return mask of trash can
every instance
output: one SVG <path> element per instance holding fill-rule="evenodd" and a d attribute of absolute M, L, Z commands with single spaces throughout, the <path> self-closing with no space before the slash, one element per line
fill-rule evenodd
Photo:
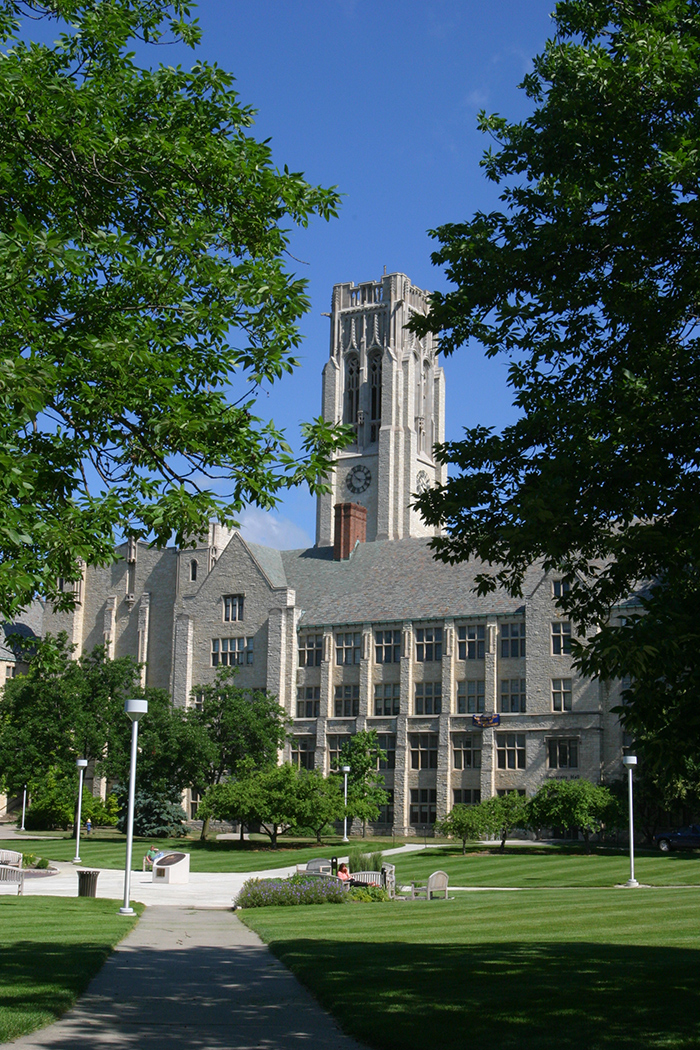
<path fill-rule="evenodd" d="M 78 873 L 78 897 L 96 897 L 96 890 L 99 871 L 80 870 Z"/>

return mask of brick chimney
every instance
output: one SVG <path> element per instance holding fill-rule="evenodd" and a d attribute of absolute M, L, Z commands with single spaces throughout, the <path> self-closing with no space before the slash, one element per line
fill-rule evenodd
<path fill-rule="evenodd" d="M 334 560 L 345 560 L 349 558 L 354 549 L 357 542 L 366 543 L 367 509 L 362 505 L 351 503 L 335 504 L 334 553 Z"/>

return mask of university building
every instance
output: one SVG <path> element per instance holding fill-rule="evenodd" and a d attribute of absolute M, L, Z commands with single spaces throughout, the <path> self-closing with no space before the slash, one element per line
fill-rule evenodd
<path fill-rule="evenodd" d="M 483 598 L 473 592 L 479 562 L 450 566 L 434 561 L 428 544 L 431 533 L 411 506 L 413 494 L 445 478 L 445 469 L 432 458 L 433 445 L 444 438 L 444 377 L 433 338 L 418 339 L 404 328 L 411 315 L 427 311 L 427 294 L 397 272 L 372 283 L 335 285 L 330 316 L 330 354 L 323 371 L 323 417 L 344 421 L 355 429 L 355 442 L 341 454 L 329 491 L 318 499 L 316 545 L 308 550 L 279 551 L 252 543 L 214 524 L 198 548 L 155 550 L 133 540 L 120 548 L 121 559 L 108 568 L 87 568 L 78 589 L 79 604 L 71 614 L 44 613 L 43 633 L 65 630 L 80 652 L 106 642 L 113 657 L 129 654 L 144 664 L 143 683 L 168 689 L 176 705 L 192 704 L 195 687 L 212 681 L 219 666 L 237 666 L 240 684 L 274 693 L 294 721 L 293 736 L 284 757 L 307 768 L 331 769 L 345 740 L 361 729 L 376 729 L 386 756 L 384 775 L 390 798 L 375 831 L 422 832 L 458 802 L 472 803 L 498 792 L 534 792 L 547 777 L 584 777 L 598 783 L 621 775 L 622 729 L 611 709 L 618 701 L 618 689 L 575 676 L 570 655 L 571 625 L 559 615 L 554 600 L 563 584 L 534 566 L 528 571 L 522 600 L 500 591 Z"/>

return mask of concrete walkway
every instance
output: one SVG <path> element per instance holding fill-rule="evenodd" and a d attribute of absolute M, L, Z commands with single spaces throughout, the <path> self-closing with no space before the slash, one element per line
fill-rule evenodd
<path fill-rule="evenodd" d="M 263 944 L 231 911 L 202 911 L 191 908 L 148 907 L 134 929 L 117 948 L 77 1004 L 59 1022 L 3 1046 L 10 1050 L 142 1050 L 147 1046 L 181 1050 L 292 1050 L 311 1047 L 332 1050 L 360 1050 L 360 1045 L 344 1035 L 332 1019 Z"/>

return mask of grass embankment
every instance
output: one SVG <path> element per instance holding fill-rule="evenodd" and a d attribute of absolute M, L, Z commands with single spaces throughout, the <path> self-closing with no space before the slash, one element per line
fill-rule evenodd
<path fill-rule="evenodd" d="M 142 857 L 153 842 L 160 849 L 190 852 L 190 863 L 192 872 L 250 872 L 303 864 L 315 857 L 328 857 L 347 854 L 348 846 L 329 838 L 320 846 L 307 839 L 283 840 L 277 849 L 271 849 L 268 839 L 232 840 L 202 842 L 198 839 L 182 838 L 165 839 L 135 838 L 133 849 L 133 866 L 135 870 L 141 869 Z M 119 869 L 124 867 L 126 852 L 125 837 L 116 833 L 98 832 L 90 836 L 81 834 L 80 846 L 81 866 L 87 867 Z M 67 834 L 61 837 L 14 840 L 7 846 L 57 861 L 71 861 L 75 855 L 75 840 Z M 391 847 L 392 839 L 354 839 L 350 845 L 359 844 L 369 852 Z"/>
<path fill-rule="evenodd" d="M 539 847 L 523 845 L 508 848 L 503 855 L 498 849 L 484 849 L 478 846 L 463 856 L 460 847 L 424 850 L 396 856 L 397 881 L 407 884 L 412 880 L 425 880 L 430 873 L 438 869 L 446 871 L 453 886 L 474 887 L 559 887 L 613 886 L 626 881 L 629 876 L 629 856 L 626 851 L 606 848 L 596 848 L 588 855 L 582 846 Z M 700 854 L 694 852 L 662 853 L 640 850 L 635 858 L 635 875 L 638 881 L 655 886 L 700 885 Z"/>
<path fill-rule="evenodd" d="M 134 919 L 118 915 L 118 901 L 84 898 L 2 897 L 0 901 L 0 1044 L 55 1021 L 72 1005 L 101 967 L 114 947 L 134 927 Z M 133 907 L 140 914 L 144 906 L 134 903 Z"/>
<path fill-rule="evenodd" d="M 256 909 L 242 913 L 245 921 L 265 939 L 278 957 L 303 981 L 350 1035 L 380 1050 L 422 1050 L 426 1045 L 448 1050 L 487 1046 L 492 1050 L 696 1050 L 700 1044 L 700 894 L 697 890 L 530 890 L 458 894 L 456 900 Z"/>

